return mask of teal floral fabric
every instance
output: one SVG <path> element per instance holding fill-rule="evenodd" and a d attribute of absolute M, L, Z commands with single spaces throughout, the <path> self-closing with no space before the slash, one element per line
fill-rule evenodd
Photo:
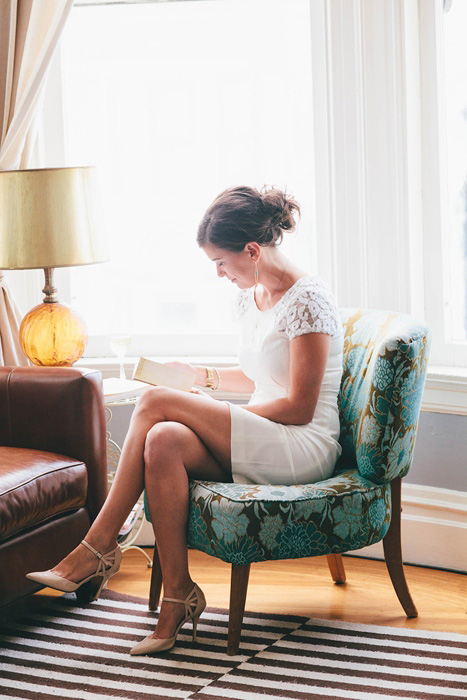
<path fill-rule="evenodd" d="M 194 480 L 190 481 L 190 505 L 187 537 L 189 545 L 232 564 L 243 565 L 266 560 L 297 558 L 356 550 L 379 541 L 386 535 L 391 519 L 390 481 L 407 474 L 412 460 L 431 337 L 428 327 L 407 315 L 374 310 L 342 309 L 340 313 L 345 329 L 343 372 L 339 397 L 342 453 L 332 477 L 317 483 L 290 486 L 233 484 Z M 150 520 L 146 502 L 146 517 Z"/>
<path fill-rule="evenodd" d="M 296 486 L 279 486 L 249 485 L 207 482 L 194 480 L 190 482 L 190 507 L 188 527 L 188 544 L 226 562 L 241 565 L 274 559 L 298 558 L 354 550 L 380 540 L 386 533 L 390 523 L 391 506 L 389 485 L 376 485 L 361 477 L 357 470 L 350 470 L 319 483 Z"/>
<path fill-rule="evenodd" d="M 378 484 L 387 482 L 407 474 L 412 461 L 420 408 L 426 373 L 431 336 L 428 327 L 410 316 L 375 310 L 369 311 L 342 309 L 341 314 L 345 329 L 343 373 L 338 401 L 340 413 L 342 454 L 336 466 L 337 471 L 351 467 L 358 468 L 361 475 Z"/>

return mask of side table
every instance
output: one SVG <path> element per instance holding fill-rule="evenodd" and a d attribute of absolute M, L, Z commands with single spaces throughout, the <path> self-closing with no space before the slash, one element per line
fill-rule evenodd
<path fill-rule="evenodd" d="M 135 549 L 139 551 L 146 557 L 148 569 L 152 567 L 152 560 L 144 549 L 134 544 L 139 536 L 145 521 L 143 493 L 130 513 L 121 530 L 118 536 L 118 542 L 123 552 L 131 549 Z M 104 378 L 104 401 L 108 427 L 112 417 L 112 412 L 111 407 L 129 405 L 136 405 L 139 396 L 135 393 L 132 397 L 128 388 L 119 392 L 114 389 L 110 392 L 110 386 L 114 387 L 116 380 L 112 378 L 108 380 Z M 110 489 L 113 482 L 121 454 L 121 447 L 112 439 L 110 430 L 106 432 L 107 444 L 108 484 Z M 140 391 L 145 387 L 142 384 Z M 131 386 L 131 381 L 127 383 Z"/>

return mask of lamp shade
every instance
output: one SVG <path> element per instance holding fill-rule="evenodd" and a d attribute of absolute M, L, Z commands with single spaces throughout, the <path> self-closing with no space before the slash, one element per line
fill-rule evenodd
<path fill-rule="evenodd" d="M 0 269 L 24 269 L 65 267 L 91 264 L 108 260 L 107 244 L 103 228 L 99 203 L 96 167 L 72 167 L 62 168 L 0 171 Z"/>

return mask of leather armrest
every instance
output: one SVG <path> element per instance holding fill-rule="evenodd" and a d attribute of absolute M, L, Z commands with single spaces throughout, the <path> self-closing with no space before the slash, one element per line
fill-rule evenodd
<path fill-rule="evenodd" d="M 66 367 L 0 367 L 0 445 L 48 451 L 64 455 L 85 463 L 88 471 L 88 486 L 87 505 L 91 519 L 95 518 L 106 497 L 107 489 L 106 424 L 102 388 L 102 376 L 99 371 L 82 368 Z"/>

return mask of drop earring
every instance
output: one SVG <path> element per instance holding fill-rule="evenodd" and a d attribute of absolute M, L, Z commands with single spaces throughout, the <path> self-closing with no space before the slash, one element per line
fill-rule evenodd
<path fill-rule="evenodd" d="M 255 261 L 255 289 L 258 285 L 258 274 L 257 261 Z"/>

